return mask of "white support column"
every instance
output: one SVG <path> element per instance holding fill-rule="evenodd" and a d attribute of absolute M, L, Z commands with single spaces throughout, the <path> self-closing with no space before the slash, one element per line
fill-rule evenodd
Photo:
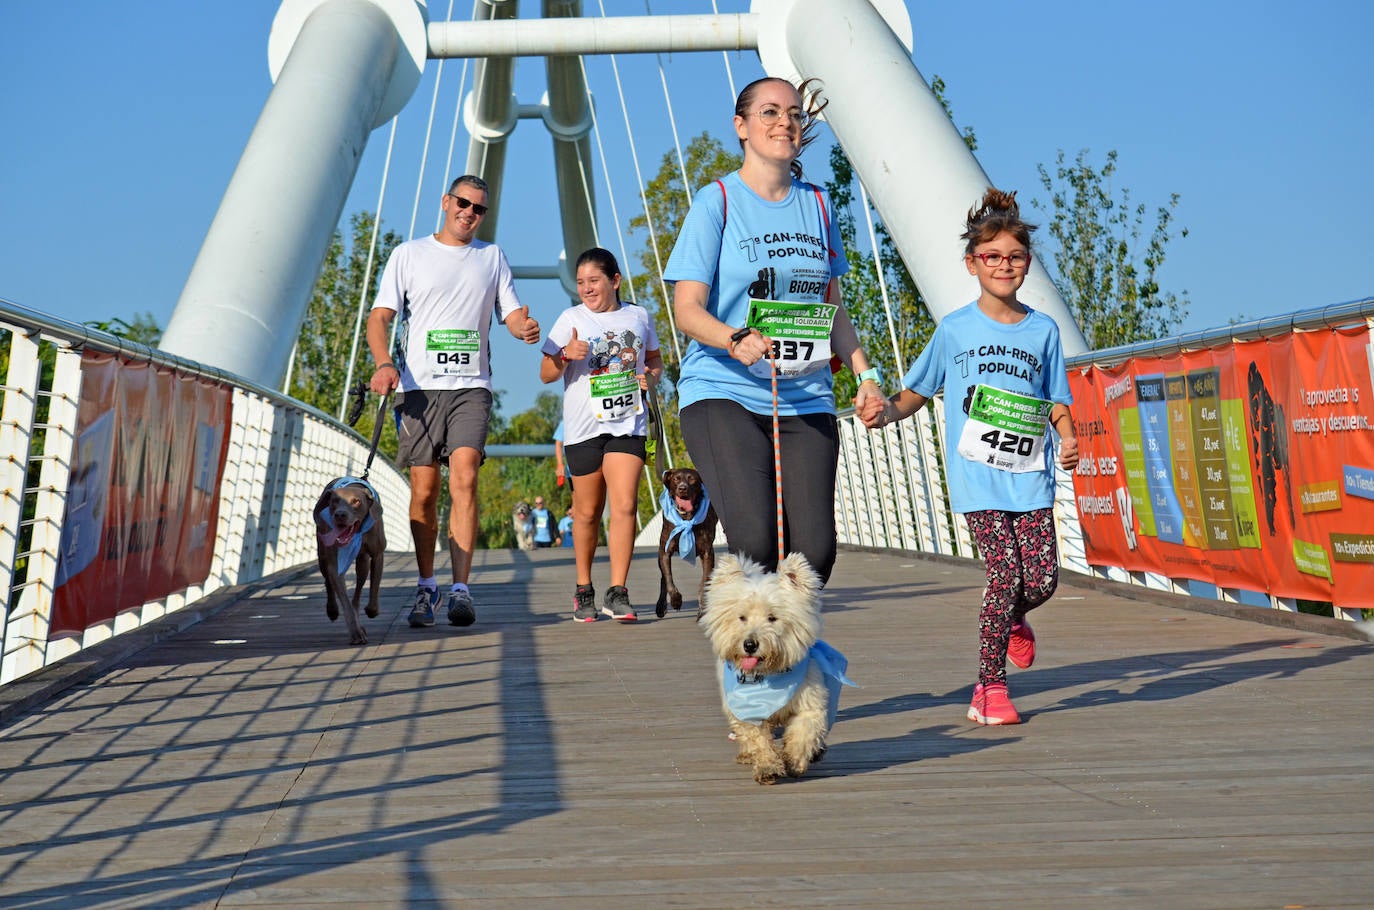
<path fill-rule="evenodd" d="M 0 591 L 8 605 L 21 538 L 21 526 L 33 429 L 37 408 L 35 392 L 40 380 L 39 335 L 23 326 L 7 324 L 3 327 L 9 330 L 9 364 L 5 382 L 3 410 L 0 414 L 0 451 L 4 457 L 0 464 Z M 41 666 L 42 650 L 35 644 L 32 624 L 15 612 L 5 608 L 0 617 L 0 684 Z M 47 639 L 45 627 L 41 637 Z"/>
<path fill-rule="evenodd" d="M 76 428 L 81 386 L 81 354 L 64 342 L 57 342 L 53 377 L 33 515 L 26 576 L 9 621 L 14 639 L 25 646 L 5 654 L 3 682 L 28 673 L 77 650 L 79 642 L 71 637 L 49 642 L 54 589 Z"/>
<path fill-rule="evenodd" d="M 869 0 L 755 0 L 751 8 L 759 12 L 760 55 L 769 74 L 786 78 L 819 77 L 830 104 L 824 115 L 870 194 L 936 321 L 977 297 L 977 284 L 962 267 L 963 245 L 960 239 L 967 212 L 992 184 L 887 22 Z M 1035 259 L 1019 298 L 1053 317 L 1060 327 L 1065 354 L 1071 356 L 1089 349 L 1079 329 L 1040 262 Z"/>
<path fill-rule="evenodd" d="M 495 241 L 501 208 L 500 201 L 504 175 L 508 139 L 518 123 L 520 106 L 512 91 L 515 60 L 509 58 L 489 57 L 474 55 L 473 88 L 463 101 L 463 121 L 470 138 L 465 173 L 479 176 L 488 183 L 491 209 L 478 228 L 478 238 L 490 242 Z M 484 24 L 514 20 L 518 13 L 517 3 L 512 0 L 478 0 L 474 22 L 453 23 L 461 29 L 479 27 Z M 446 179 L 450 181 L 460 175 L 450 173 Z"/>
<path fill-rule="evenodd" d="M 162 339 L 162 349 L 231 372 L 270 388 L 280 387 L 317 274 L 345 202 L 370 132 L 401 109 L 418 83 L 426 55 L 425 8 L 413 0 L 285 0 L 277 14 L 268 48 L 277 82 L 247 144 Z"/>
<path fill-rule="evenodd" d="M 561 263 L 561 278 L 565 292 L 574 300 L 578 299 L 573 264 L 582 252 L 598 244 L 590 140 L 593 118 L 580 57 L 572 55 L 554 55 L 546 58 L 548 92 L 546 98 L 544 122 L 552 137 L 556 180 L 558 189 L 565 255 Z M 567 24 L 581 17 L 581 0 L 544 0 L 544 16 L 551 22 Z"/>

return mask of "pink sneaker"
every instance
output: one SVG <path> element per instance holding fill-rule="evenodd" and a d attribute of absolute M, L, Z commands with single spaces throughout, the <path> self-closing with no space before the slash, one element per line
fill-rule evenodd
<path fill-rule="evenodd" d="M 1036 652 L 1035 645 L 1035 636 L 1029 624 L 1024 621 L 1012 625 L 1008 644 L 1007 659 L 1015 666 L 1022 669 L 1028 668 L 1033 664 Z"/>
<path fill-rule="evenodd" d="M 968 719 L 984 725 L 1020 724 L 1021 719 L 1009 698 L 1006 684 L 993 684 L 986 686 L 978 683 L 974 689 L 972 702 L 967 714 Z"/>

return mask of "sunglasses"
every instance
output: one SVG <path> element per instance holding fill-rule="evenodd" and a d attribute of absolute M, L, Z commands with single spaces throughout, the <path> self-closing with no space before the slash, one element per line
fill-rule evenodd
<path fill-rule="evenodd" d="M 467 199 L 448 192 L 446 195 L 454 199 L 456 205 L 459 210 L 463 210 L 471 207 L 477 216 L 484 216 L 490 208 L 486 205 L 475 203 Z"/>

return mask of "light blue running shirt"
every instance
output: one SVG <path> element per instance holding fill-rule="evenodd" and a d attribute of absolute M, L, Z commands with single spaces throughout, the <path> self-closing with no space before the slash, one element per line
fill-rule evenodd
<path fill-rule="evenodd" d="M 973 386 L 981 384 L 1066 405 L 1072 404 L 1058 327 L 1052 318 L 1029 308 L 1026 317 L 1016 324 L 1003 324 L 984 315 L 974 301 L 945 317 L 903 380 L 903 386 L 929 399 L 945 387 L 945 460 L 947 484 L 952 510 L 959 513 L 992 509 L 1021 512 L 1053 506 L 1054 492 L 1051 445 L 1044 446 L 1044 470 L 1014 473 L 967 460 L 956 451 L 967 417 L 963 405 Z"/>
<path fill-rule="evenodd" d="M 808 303 L 822 302 L 830 279 L 846 273 L 848 265 L 828 197 L 810 184 L 794 179 L 787 197 L 777 203 L 761 199 L 735 172 L 698 190 L 664 272 L 665 281 L 695 280 L 710 286 L 706 310 L 729 326 L 745 326 L 751 298 Z M 705 346 L 693 339 L 685 352 L 677 387 L 680 408 L 707 399 L 731 399 L 757 414 L 772 414 L 771 383 L 754 376 L 723 349 Z M 826 367 L 799 378 L 779 380 L 779 414 L 835 413 L 831 371 Z"/>

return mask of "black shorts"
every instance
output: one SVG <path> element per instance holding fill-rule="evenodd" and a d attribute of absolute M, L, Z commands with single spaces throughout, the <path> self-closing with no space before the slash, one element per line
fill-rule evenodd
<path fill-rule="evenodd" d="M 569 475 L 574 476 L 583 476 L 601 471 L 604 455 L 609 452 L 629 454 L 636 456 L 642 460 L 646 459 L 646 436 L 616 436 L 604 434 L 575 444 L 564 446 L 564 455 Z"/>

